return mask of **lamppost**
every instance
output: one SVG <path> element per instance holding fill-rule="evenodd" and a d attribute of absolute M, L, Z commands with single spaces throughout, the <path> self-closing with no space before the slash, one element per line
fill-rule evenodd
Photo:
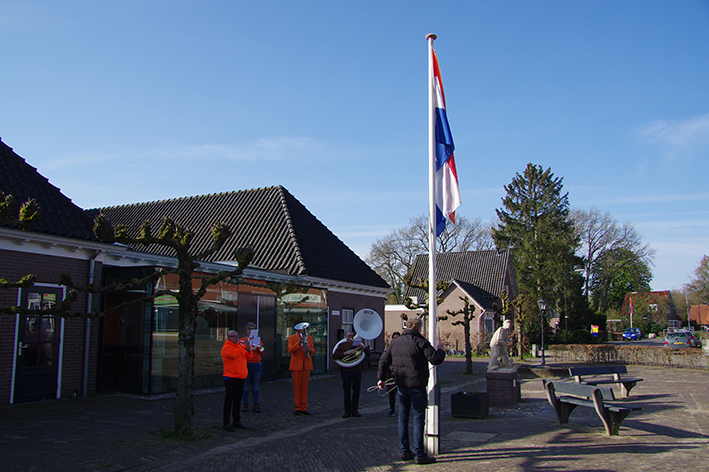
<path fill-rule="evenodd" d="M 545 320 L 545 315 L 547 307 L 547 303 L 544 299 L 540 298 L 538 304 L 540 310 L 541 320 L 541 350 L 542 356 L 541 365 L 544 366 L 545 364 L 545 351 L 544 342 Z"/>

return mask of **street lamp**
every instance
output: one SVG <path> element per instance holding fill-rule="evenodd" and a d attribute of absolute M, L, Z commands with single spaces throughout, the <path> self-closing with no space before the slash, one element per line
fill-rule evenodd
<path fill-rule="evenodd" d="M 541 365 L 544 366 L 545 364 L 545 351 L 544 342 L 545 320 L 545 315 L 547 307 L 547 303 L 544 299 L 540 298 L 538 304 L 540 310 L 541 318 L 541 348 L 542 356 Z"/>

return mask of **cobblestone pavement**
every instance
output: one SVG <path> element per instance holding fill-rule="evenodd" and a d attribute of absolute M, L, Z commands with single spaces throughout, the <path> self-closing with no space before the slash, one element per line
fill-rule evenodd
<path fill-rule="evenodd" d="M 208 439 L 189 442 L 168 441 L 155 433 L 173 428 L 173 398 L 147 400 L 113 396 L 94 396 L 89 398 L 0 407 L 0 446 L 2 471 L 279 471 L 287 470 L 330 471 L 391 471 L 420 470 L 422 466 L 399 460 L 396 418 L 388 418 L 388 398 L 365 389 L 375 384 L 375 369 L 364 370 L 360 410 L 364 417 L 341 419 L 343 405 L 340 375 L 325 375 L 310 380 L 309 406 L 312 416 L 293 416 L 292 385 L 286 380 L 261 384 L 261 413 L 242 413 L 242 421 L 249 429 L 230 433 L 221 429 L 222 391 L 196 394 L 194 427 L 212 434 Z M 638 366 L 628 366 L 630 374 L 646 379 L 633 389 L 631 398 L 620 400 L 642 406 L 642 412 L 633 412 L 622 424 L 619 436 L 606 437 L 602 423 L 591 408 L 579 408 L 572 413 L 569 426 L 560 427 L 544 395 L 541 378 L 524 374 L 522 381 L 522 401 L 514 409 L 492 409 L 486 419 L 463 419 L 450 416 L 450 394 L 467 389 L 484 378 L 486 361 L 475 361 L 476 376 L 463 375 L 464 359 L 447 359 L 438 371 L 442 393 L 439 461 L 425 468 L 438 471 L 494 470 L 498 471 L 565 470 L 625 471 L 630 470 L 709 470 L 709 372 L 700 370 Z"/>

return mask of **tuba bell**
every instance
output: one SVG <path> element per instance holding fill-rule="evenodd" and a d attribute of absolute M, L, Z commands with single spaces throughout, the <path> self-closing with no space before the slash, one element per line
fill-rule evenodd
<path fill-rule="evenodd" d="M 309 326 L 309 322 L 302 322 L 295 325 L 294 328 L 299 334 L 300 338 L 300 343 L 301 347 L 306 348 L 304 347 L 309 347 L 307 335 L 307 331 L 306 331 Z M 306 357 L 310 358 L 310 353 L 306 353 Z"/>
<path fill-rule="evenodd" d="M 383 323 L 381 317 L 376 311 L 369 309 L 361 309 L 355 316 L 353 322 L 354 329 L 357 333 L 354 339 L 364 339 L 369 340 L 377 338 L 380 335 L 383 328 Z M 352 367 L 357 365 L 362 362 L 365 356 L 365 351 L 358 348 L 355 355 L 339 360 L 335 360 L 335 363 L 342 367 Z M 347 339 L 345 338 L 335 344 L 332 352 L 334 353 L 339 345 Z"/>

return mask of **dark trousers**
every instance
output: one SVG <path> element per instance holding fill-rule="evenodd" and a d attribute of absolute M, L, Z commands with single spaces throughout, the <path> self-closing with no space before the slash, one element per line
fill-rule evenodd
<path fill-rule="evenodd" d="M 354 370 L 350 369 L 341 369 L 341 374 L 344 393 L 344 401 L 345 413 L 353 413 L 358 412 L 360 393 L 362 371 L 359 369 Z"/>
<path fill-rule="evenodd" d="M 422 456 L 426 455 L 423 438 L 425 421 L 425 412 L 428 402 L 426 388 L 410 388 L 399 386 L 398 391 L 399 404 L 398 427 L 402 452 L 410 451 L 409 430 L 409 420 L 412 419 L 413 425 L 413 445 L 416 456 Z"/>
<path fill-rule="evenodd" d="M 389 399 L 390 413 L 395 413 L 396 411 L 395 406 L 396 408 L 396 398 L 398 394 L 398 390 L 396 386 L 393 386 L 391 390 L 388 395 L 389 395 Z"/>
<path fill-rule="evenodd" d="M 233 417 L 233 423 L 236 424 L 240 423 L 240 407 L 244 386 L 245 379 L 233 378 L 225 378 L 224 380 L 226 392 L 223 410 L 223 424 L 226 425 L 230 423 L 230 417 Z"/>

